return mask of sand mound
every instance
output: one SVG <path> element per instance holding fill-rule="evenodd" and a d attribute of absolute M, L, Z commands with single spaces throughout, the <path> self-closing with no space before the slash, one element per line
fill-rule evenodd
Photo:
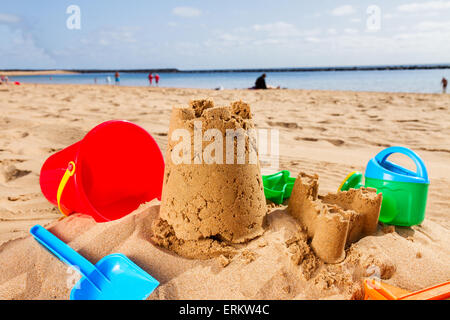
<path fill-rule="evenodd" d="M 106 255 L 116 252 L 123 253 L 162 283 L 149 298 L 154 299 L 269 299 L 362 298 L 361 279 L 366 276 L 373 276 L 387 280 L 391 284 L 413 291 L 446 280 L 450 271 L 448 255 L 444 257 L 435 252 L 440 245 L 431 243 L 419 232 L 407 239 L 401 230 L 385 234 L 381 229 L 375 235 L 363 238 L 348 249 L 345 260 L 337 264 L 326 264 L 316 257 L 309 246 L 306 232 L 299 228 L 298 222 L 283 209 L 275 209 L 267 215 L 267 229 L 262 236 L 246 244 L 237 244 L 230 256 L 228 249 L 216 244 L 222 252 L 214 258 L 206 260 L 187 259 L 161 247 L 152 240 L 155 236 L 151 231 L 151 225 L 159 223 L 159 206 L 148 204 L 118 221 L 97 224 L 90 217 L 75 215 L 52 224 L 48 229 L 94 263 Z M 31 236 L 21 239 L 13 240 L 0 246 L 0 299 L 68 299 L 70 291 L 79 276 L 37 243 Z M 432 237 L 446 237 L 444 228 L 440 233 L 431 233 Z M 437 225 L 431 222 L 424 227 L 436 230 Z M 198 245 L 199 241 L 192 241 L 189 245 Z"/>
<path fill-rule="evenodd" d="M 181 256 L 192 259 L 210 259 L 214 257 L 221 256 L 226 258 L 234 256 L 236 254 L 236 250 L 231 246 L 223 242 L 213 239 L 208 238 L 197 240 L 185 240 L 177 238 L 173 229 L 164 219 L 158 219 L 153 222 L 151 227 L 152 233 L 151 240 L 158 245 L 174 252 Z"/>
<path fill-rule="evenodd" d="M 380 226 L 375 234 L 362 238 L 347 249 L 345 261 L 335 264 L 325 264 L 316 258 L 303 231 L 299 231 L 298 222 L 281 208 L 273 208 L 267 216 L 268 227 L 262 236 L 244 245 L 238 245 L 233 259 L 221 255 L 209 260 L 186 259 L 155 244 L 151 239 L 151 225 L 159 219 L 157 206 L 149 204 L 118 221 L 98 225 L 87 217 L 75 216 L 50 224 L 50 230 L 94 263 L 109 253 L 122 252 L 162 283 L 149 299 L 266 299 L 361 298 L 360 280 L 363 274 L 385 277 L 387 283 L 409 290 L 417 290 L 448 280 L 450 273 L 449 191 L 450 168 L 448 138 L 450 95 L 296 90 L 220 90 L 102 86 L 86 85 L 42 85 L 26 84 L 0 89 L 0 100 L 6 117 L 1 118 L 2 142 L 0 149 L 0 160 L 5 167 L 12 164 L 19 170 L 28 170 L 32 173 L 7 181 L 0 171 L 0 299 L 68 299 L 71 285 L 77 276 L 29 236 L 28 231 L 33 224 L 47 225 L 60 217 L 55 207 L 46 200 L 39 190 L 39 169 L 49 155 L 76 141 L 97 124 L 110 119 L 126 119 L 138 124 L 150 132 L 164 151 L 168 141 L 167 129 L 172 105 L 184 105 L 193 97 L 210 97 L 220 104 L 241 98 L 250 103 L 255 114 L 252 119 L 258 127 L 277 127 L 280 131 L 280 166 L 292 172 L 306 171 L 320 174 L 322 192 L 333 192 L 349 171 L 363 171 L 366 162 L 383 148 L 392 145 L 403 145 L 420 152 L 429 170 L 431 182 L 425 222 L 411 228 Z M 338 138 L 346 143 L 330 143 Z"/>

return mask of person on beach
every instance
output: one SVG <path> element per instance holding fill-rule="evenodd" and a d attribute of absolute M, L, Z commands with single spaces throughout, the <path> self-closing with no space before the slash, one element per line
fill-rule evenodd
<path fill-rule="evenodd" d="M 276 87 L 267 85 L 265 81 L 266 75 L 265 73 L 258 77 L 255 83 L 255 86 L 249 89 L 280 89 L 280 86 L 278 86 Z"/>
<path fill-rule="evenodd" d="M 6 76 L 2 75 L 0 78 L 0 84 L 5 84 L 6 86 L 9 82 L 9 80 L 8 76 Z"/>
<path fill-rule="evenodd" d="M 441 81 L 443 93 L 445 94 L 446 93 L 446 89 L 448 84 L 448 81 L 444 76 Z"/>
<path fill-rule="evenodd" d="M 266 75 L 265 73 L 258 77 L 255 83 L 254 89 L 267 89 L 267 86 L 265 81 Z"/>
<path fill-rule="evenodd" d="M 150 86 L 152 85 L 153 78 L 153 74 L 151 73 L 149 73 L 148 78 Z"/>
<path fill-rule="evenodd" d="M 119 85 L 120 83 L 120 76 L 119 72 L 116 71 L 115 74 L 115 81 L 116 85 Z"/>
<path fill-rule="evenodd" d="M 157 86 L 159 84 L 159 80 L 160 78 L 159 74 L 155 74 L 154 78 L 155 76 L 155 82 Z"/>

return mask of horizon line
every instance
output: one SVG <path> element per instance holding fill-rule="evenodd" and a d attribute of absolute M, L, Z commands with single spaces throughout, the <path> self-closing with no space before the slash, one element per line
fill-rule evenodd
<path fill-rule="evenodd" d="M 251 68 L 197 69 L 186 69 L 184 70 L 176 68 L 137 68 L 114 69 L 108 68 L 102 69 L 84 68 L 63 69 L 59 68 L 41 69 L 32 69 L 28 68 L 24 69 L 0 69 L 0 72 L 37 72 L 60 71 L 82 73 L 107 73 L 112 72 L 135 73 L 157 72 L 164 73 L 216 73 L 249 72 L 301 72 L 336 71 L 371 71 L 394 70 L 412 70 L 435 69 L 450 69 L 450 63 L 441 63 L 437 64 L 414 64 L 392 65 L 370 65 L 348 66 L 309 67 L 291 67 L 269 68 Z"/>

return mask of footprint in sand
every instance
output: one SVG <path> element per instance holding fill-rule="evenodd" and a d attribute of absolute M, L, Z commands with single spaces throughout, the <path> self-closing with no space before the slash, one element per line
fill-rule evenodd
<path fill-rule="evenodd" d="M 294 139 L 297 141 L 301 140 L 305 141 L 316 142 L 319 140 L 317 138 L 307 137 L 295 137 Z"/>
<path fill-rule="evenodd" d="M 9 196 L 7 197 L 8 201 L 14 202 L 19 201 L 29 201 L 29 200 L 37 198 L 41 196 L 41 194 L 37 193 L 32 193 L 28 194 L 23 194 L 16 196 Z"/>
<path fill-rule="evenodd" d="M 335 146 L 342 146 L 345 142 L 343 140 L 339 139 L 326 139 L 326 141 L 327 141 Z"/>
<path fill-rule="evenodd" d="M 396 122 L 401 123 L 415 122 L 419 122 L 419 120 L 417 119 L 407 119 L 403 120 L 396 120 Z"/>
<path fill-rule="evenodd" d="M 437 152 L 450 153 L 450 150 L 446 149 L 435 148 L 431 148 L 419 147 L 418 150 L 420 150 L 432 152 Z"/>
<path fill-rule="evenodd" d="M 41 148 L 44 152 L 51 153 L 52 153 L 62 150 L 61 148 L 43 147 L 45 148 Z"/>
<path fill-rule="evenodd" d="M 294 129 L 303 128 L 297 124 L 298 123 L 292 122 L 274 122 L 270 121 L 266 123 L 270 126 L 277 126 L 285 128 Z"/>
<path fill-rule="evenodd" d="M 20 138 L 25 138 L 30 135 L 29 134 L 28 132 L 18 132 L 19 139 Z"/>
<path fill-rule="evenodd" d="M 66 97 L 60 100 L 67 102 L 71 102 L 74 97 L 73 96 L 70 96 Z"/>
<path fill-rule="evenodd" d="M 13 165 L 12 164 L 10 165 L 2 166 L 1 171 L 3 177 L 5 182 L 9 182 L 17 179 L 24 176 L 25 176 L 32 172 L 29 170 L 22 170 L 17 168 Z"/>
<path fill-rule="evenodd" d="M 120 106 L 120 103 L 118 103 L 112 100 L 109 100 L 109 103 L 114 106 L 116 107 Z"/>

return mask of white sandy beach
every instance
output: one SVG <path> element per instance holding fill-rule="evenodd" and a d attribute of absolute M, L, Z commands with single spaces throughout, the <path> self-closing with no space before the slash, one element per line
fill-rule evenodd
<path fill-rule="evenodd" d="M 386 282 L 408 290 L 415 290 L 450 279 L 450 113 L 450 95 L 329 91 L 277 90 L 256 91 L 250 90 L 213 90 L 82 85 L 45 85 L 25 84 L 18 86 L 0 85 L 0 258 L 0 299 L 67 299 L 70 291 L 66 284 L 67 267 L 38 245 L 27 231 L 36 223 L 46 226 L 93 262 L 112 252 L 123 252 L 162 283 L 150 299 L 258 299 L 361 298 L 361 279 L 369 266 L 376 266 Z M 409 228 L 397 227 L 393 233 L 380 225 L 377 233 L 362 239 L 348 249 L 346 260 L 340 264 L 328 265 L 315 261 L 315 266 L 293 263 L 286 243 L 297 231 L 294 220 L 284 212 L 283 207 L 273 209 L 268 218 L 268 226 L 263 236 L 242 247 L 225 268 L 219 259 L 203 260 L 189 260 L 153 245 L 149 239 L 148 226 L 158 215 L 158 202 L 144 204 L 132 214 L 118 221 L 99 224 L 85 217 L 76 216 L 57 221 L 61 216 L 57 209 L 43 197 L 39 185 L 39 171 L 46 158 L 82 138 L 92 128 L 105 120 L 124 119 L 136 123 L 151 133 L 164 153 L 166 147 L 170 113 L 173 106 L 187 105 L 191 99 L 213 98 L 217 106 L 241 99 L 250 104 L 256 128 L 276 128 L 280 130 L 280 169 L 288 169 L 294 177 L 301 171 L 320 174 L 320 193 L 333 192 L 349 172 L 356 170 L 363 171 L 369 159 L 386 147 L 399 145 L 411 148 L 419 154 L 427 165 L 430 181 L 426 218 L 422 225 Z"/>

